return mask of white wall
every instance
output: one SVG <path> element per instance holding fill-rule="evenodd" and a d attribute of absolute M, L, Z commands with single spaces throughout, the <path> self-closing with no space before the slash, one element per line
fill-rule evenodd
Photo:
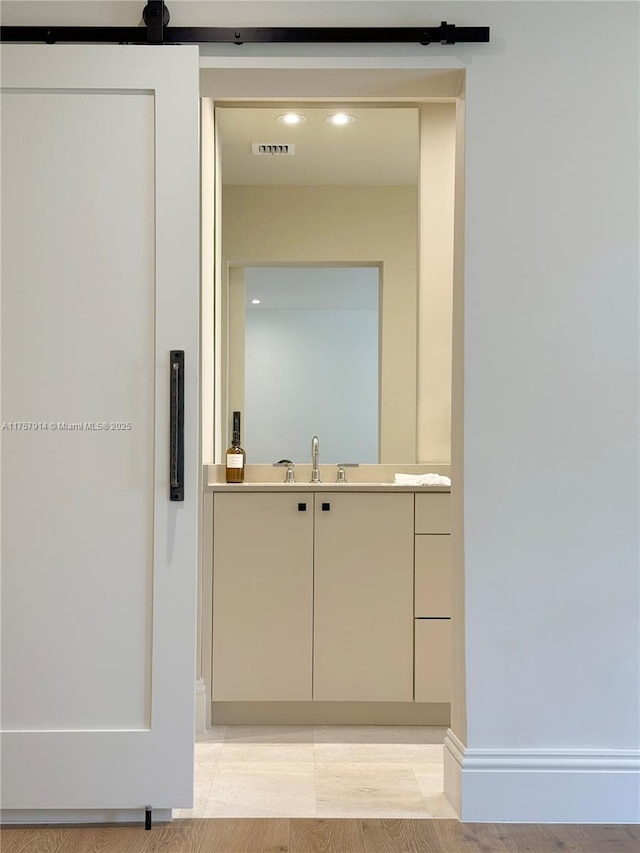
<path fill-rule="evenodd" d="M 454 375 L 464 378 L 464 429 L 453 460 L 459 473 L 453 489 L 464 492 L 464 595 L 466 642 L 466 713 L 455 724 L 463 747 L 459 780 L 464 818 L 486 820 L 630 821 L 638 818 L 637 751 L 639 745 L 638 520 L 638 13 L 637 4 L 609 2 L 531 3 L 292 2 L 180 4 L 172 2 L 174 23 L 181 5 L 198 15 L 190 23 L 242 23 L 329 25 L 418 25 L 443 21 L 492 27 L 491 45 L 354 48 L 352 53 L 405 57 L 408 64 L 424 54 L 466 64 L 466 201 L 464 275 L 464 353 Z M 562 769 L 562 751 L 566 749 L 571 770 Z"/>
<path fill-rule="evenodd" d="M 637 401 L 638 283 L 637 7 L 626 3 L 498 4 L 485 19 L 495 21 L 495 54 L 475 63 L 467 78 L 465 326 L 465 534 L 468 608 L 469 738 L 474 744 L 595 746 L 603 743 L 620 748 L 638 745 Z M 602 32 L 614 19 L 619 38 L 599 63 Z M 508 709 L 497 709 L 496 697 L 508 696 Z"/>
<path fill-rule="evenodd" d="M 485 761 L 489 784 L 479 771 L 463 779 L 463 814 L 472 819 L 639 820 L 638 778 L 615 769 L 623 758 L 636 768 L 639 742 L 638 515 L 638 7 L 628 3 L 474 3 L 473 19 L 493 26 L 493 48 L 468 66 L 466 93 L 466 204 L 464 302 L 464 436 L 456 462 L 464 461 L 464 519 L 467 734 L 471 760 Z M 511 750 L 513 773 L 497 770 L 500 760 L 472 750 Z M 562 759 L 543 752 L 570 749 L 576 774 L 560 774 Z M 532 749 L 534 769 L 557 771 L 552 785 L 546 772 L 526 773 L 527 754 Z M 613 25 L 617 36 L 608 44 L 602 37 Z"/>

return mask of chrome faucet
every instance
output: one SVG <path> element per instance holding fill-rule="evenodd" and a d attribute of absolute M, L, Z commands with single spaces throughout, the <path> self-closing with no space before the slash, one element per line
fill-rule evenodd
<path fill-rule="evenodd" d="M 312 464 L 311 483 L 320 483 L 320 475 L 318 463 L 319 453 L 319 440 L 317 436 L 313 436 L 311 444 Z"/>

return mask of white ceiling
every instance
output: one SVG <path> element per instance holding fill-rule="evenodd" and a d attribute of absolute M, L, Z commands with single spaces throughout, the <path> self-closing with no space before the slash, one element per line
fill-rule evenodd
<path fill-rule="evenodd" d="M 254 107 L 220 107 L 215 111 L 221 149 L 223 183 L 233 185 L 415 185 L 418 173 L 418 108 L 376 108 L 362 107 L 342 109 L 339 104 L 329 108 L 306 107 L 288 105 L 286 109 Z M 295 144 L 295 155 L 252 155 L 251 143 L 272 144 Z M 324 120 L 329 113 L 344 111 L 356 117 L 356 122 L 343 126 L 333 126 Z M 303 124 L 291 126 L 277 122 L 277 116 L 287 112 L 300 112 L 308 118 Z"/>

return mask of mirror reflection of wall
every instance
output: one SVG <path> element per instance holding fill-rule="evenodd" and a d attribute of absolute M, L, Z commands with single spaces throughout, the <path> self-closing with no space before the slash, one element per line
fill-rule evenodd
<path fill-rule="evenodd" d="M 319 434 L 323 462 L 416 462 L 417 311 L 418 289 L 418 188 L 419 110 L 414 107 L 377 107 L 363 104 L 348 110 L 357 120 L 342 127 L 331 126 L 325 119 L 332 110 L 321 106 L 295 106 L 295 112 L 304 113 L 307 121 L 296 127 L 277 122 L 285 110 L 263 107 L 226 106 L 216 109 L 222 168 L 222 266 L 224 273 L 222 307 L 228 318 L 234 301 L 234 284 L 243 268 L 284 266 L 369 267 L 380 274 L 379 336 L 380 352 L 371 355 L 370 368 L 378 370 L 379 405 L 369 408 L 369 429 L 360 431 L 364 441 L 360 449 L 351 445 L 331 449 L 320 425 L 301 425 L 296 450 L 258 451 L 268 463 L 283 457 L 307 463 L 311 434 Z M 222 389 L 222 423 L 226 427 L 232 410 L 244 410 L 244 443 L 248 462 L 259 462 L 252 438 L 267 430 L 267 414 L 248 404 L 238 394 L 238 372 L 232 368 L 245 347 L 236 322 L 223 325 L 222 349 L 229 359 L 228 386 Z M 291 422 L 302 409 L 300 402 L 310 379 L 303 369 L 298 387 L 290 382 L 285 400 L 272 384 L 273 377 L 262 376 L 263 398 L 271 405 L 276 397 L 281 400 L 282 416 Z M 335 417 L 343 380 L 341 369 L 325 382 L 328 393 L 317 401 L 324 422 Z M 295 145 L 295 154 L 252 155 L 252 143 Z M 371 456 L 372 441 L 378 448 Z"/>
<path fill-rule="evenodd" d="M 238 330 L 237 340 L 245 339 L 244 353 L 239 345 L 229 350 L 230 409 L 244 411 L 245 429 L 244 444 L 251 448 L 251 460 L 256 463 L 271 463 L 281 459 L 308 460 L 311 435 L 320 435 L 321 458 L 326 461 L 377 463 L 379 456 L 379 271 L 377 267 L 298 266 L 294 267 L 253 267 L 237 270 L 230 280 L 230 331 Z"/>

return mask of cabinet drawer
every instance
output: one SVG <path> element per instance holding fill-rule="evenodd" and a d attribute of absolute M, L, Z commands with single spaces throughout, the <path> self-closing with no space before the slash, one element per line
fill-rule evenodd
<path fill-rule="evenodd" d="M 437 619 L 417 619 L 415 623 L 415 702 L 451 702 L 451 620 Z"/>
<path fill-rule="evenodd" d="M 451 528 L 450 493 L 428 493 L 415 495 L 415 534 L 450 534 Z"/>
<path fill-rule="evenodd" d="M 416 535 L 415 540 L 415 617 L 451 617 L 452 562 L 451 555 L 451 535 Z"/>

